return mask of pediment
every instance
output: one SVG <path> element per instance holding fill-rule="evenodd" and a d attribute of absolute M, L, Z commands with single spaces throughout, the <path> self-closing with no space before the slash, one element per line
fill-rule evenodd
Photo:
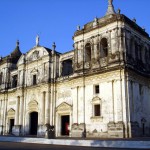
<path fill-rule="evenodd" d="M 56 111 L 70 111 L 72 108 L 72 106 L 64 102 L 60 104 L 56 109 Z"/>
<path fill-rule="evenodd" d="M 26 56 L 26 57 L 28 61 L 29 62 L 30 62 L 40 59 L 40 58 L 49 54 L 47 50 L 46 49 L 46 48 L 39 46 L 38 47 L 34 47 L 29 51 L 28 52 Z"/>
<path fill-rule="evenodd" d="M 37 74 L 38 72 L 38 70 L 34 68 L 31 72 L 31 74 Z"/>
<path fill-rule="evenodd" d="M 38 102 L 34 100 L 32 101 L 31 101 L 28 103 L 28 107 L 31 108 L 37 108 L 38 106 Z"/>
<path fill-rule="evenodd" d="M 100 103 L 101 101 L 101 99 L 97 96 L 92 99 L 92 103 Z"/>
<path fill-rule="evenodd" d="M 7 115 L 10 116 L 15 116 L 15 110 L 11 108 L 11 109 L 8 110 Z"/>

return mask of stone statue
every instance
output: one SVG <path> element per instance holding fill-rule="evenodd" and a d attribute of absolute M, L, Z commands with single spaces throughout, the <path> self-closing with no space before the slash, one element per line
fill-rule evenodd
<path fill-rule="evenodd" d="M 77 28 L 78 32 L 80 30 L 80 26 L 78 24 Z"/>
<path fill-rule="evenodd" d="M 56 47 L 56 45 L 54 41 L 52 47 L 53 51 L 55 51 Z"/>
<path fill-rule="evenodd" d="M 39 36 L 37 34 L 36 41 L 36 46 L 39 46 Z"/>

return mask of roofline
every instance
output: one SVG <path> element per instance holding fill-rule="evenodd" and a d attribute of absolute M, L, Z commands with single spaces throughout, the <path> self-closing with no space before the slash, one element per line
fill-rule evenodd
<path fill-rule="evenodd" d="M 105 16 L 101 18 L 100 17 L 97 21 L 97 26 L 93 28 L 92 23 L 93 25 L 94 21 L 92 21 L 84 25 L 84 28 L 75 32 L 73 38 L 80 35 L 87 33 L 96 29 L 101 28 L 109 24 L 113 23 L 117 21 L 121 21 L 127 23 L 129 25 L 141 34 L 147 38 L 150 39 L 149 34 L 137 24 L 126 16 L 122 14 L 114 14 L 106 16 Z"/>

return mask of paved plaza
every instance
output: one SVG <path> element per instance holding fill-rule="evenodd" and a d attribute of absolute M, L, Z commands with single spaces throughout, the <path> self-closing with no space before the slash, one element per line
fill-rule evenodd
<path fill-rule="evenodd" d="M 17 143 L 11 142 L 13 143 L 7 142 L 0 142 L 0 150 L 126 150 L 127 148 L 122 149 L 118 148 L 117 149 L 115 148 L 100 148 L 88 147 L 84 147 L 66 146 L 53 145 L 43 144 L 39 144 L 23 143 Z M 130 150 L 144 150 L 142 149 L 127 149 Z"/>
<path fill-rule="evenodd" d="M 57 145 L 60 145 L 57 147 L 68 147 L 72 146 L 72 149 L 73 150 L 73 148 L 78 149 L 76 148 L 82 147 L 83 150 L 87 148 L 92 150 L 92 148 L 95 149 L 99 148 L 102 149 L 123 149 L 150 149 L 150 140 L 149 138 L 123 139 L 85 139 L 77 138 L 79 139 L 47 139 L 43 138 L 27 137 L 20 137 L 0 136 L 0 143 L 1 141 L 0 149 L 4 146 L 8 147 L 9 149 L 9 145 L 12 145 L 12 143 L 19 143 L 17 144 L 13 144 L 14 146 L 19 144 L 20 142 L 21 146 L 23 144 L 35 145 L 33 144 L 47 145 L 46 147 L 51 146 L 57 148 L 56 144 Z M 11 142 L 11 144 L 4 144 L 7 142 Z M 42 150 L 44 150 L 43 147 Z"/>

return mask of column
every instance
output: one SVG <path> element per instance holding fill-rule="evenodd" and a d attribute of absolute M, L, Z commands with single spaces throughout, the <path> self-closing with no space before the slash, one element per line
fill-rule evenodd
<path fill-rule="evenodd" d="M 55 80 L 57 73 L 56 75 L 57 65 L 57 59 L 55 54 L 54 56 L 54 80 Z"/>
<path fill-rule="evenodd" d="M 2 112 L 1 114 L 2 106 L 2 100 L 0 100 L 0 125 L 2 125 Z"/>
<path fill-rule="evenodd" d="M 41 124 L 44 125 L 45 121 L 45 98 L 46 92 L 44 92 L 46 91 L 42 92 L 42 97 L 41 110 Z"/>
<path fill-rule="evenodd" d="M 20 97 L 18 96 L 16 101 L 16 105 L 15 118 L 15 125 L 18 125 L 19 121 L 19 103 Z"/>
<path fill-rule="evenodd" d="M 70 130 L 69 134 L 70 138 L 72 136 L 71 133 L 72 127 L 73 115 L 71 111 L 70 113 L 70 117 L 69 120 L 70 118 L 69 126 L 69 130 Z"/>
<path fill-rule="evenodd" d="M 63 75 L 62 74 L 62 69 L 63 65 L 62 67 L 62 61 L 60 61 L 59 64 L 59 76 Z"/>
<path fill-rule="evenodd" d="M 24 104 L 24 100 L 23 97 L 20 97 L 20 107 L 19 120 L 19 125 L 23 125 L 23 112 L 24 112 L 23 108 Z M 19 110 L 19 107 L 18 108 Z"/>
<path fill-rule="evenodd" d="M 123 105 L 123 89 L 122 91 L 123 87 L 122 82 L 122 77 L 120 80 L 120 92 L 121 96 L 120 94 L 121 99 L 120 97 L 121 103 L 121 116 L 123 122 L 124 118 L 123 120 L 124 116 Z"/>
<path fill-rule="evenodd" d="M 52 112 L 53 104 L 53 94 L 52 85 L 50 85 L 49 90 L 51 91 L 50 94 L 51 92 L 50 97 L 50 101 L 49 99 L 50 103 L 50 125 L 52 125 L 52 120 L 53 110 Z"/>
<path fill-rule="evenodd" d="M 112 48 L 111 50 L 112 41 L 111 40 L 112 36 L 111 38 L 112 33 L 111 32 L 113 31 L 109 30 L 111 31 L 108 31 L 108 42 L 107 40 L 108 44 L 108 55 L 111 55 L 112 53 Z"/>
<path fill-rule="evenodd" d="M 130 106 L 129 102 L 130 96 L 129 94 L 130 90 L 129 85 L 130 87 L 130 82 L 127 74 L 123 74 L 122 79 L 122 96 L 123 100 L 122 102 L 123 106 L 122 104 L 123 111 L 122 109 L 123 113 L 123 120 L 124 124 L 125 128 L 124 126 L 125 134 L 125 138 L 129 138 L 131 137 L 130 135 L 131 131 L 130 133 L 131 130 L 130 125 Z"/>
<path fill-rule="evenodd" d="M 113 121 L 115 121 L 115 117 L 114 114 L 115 116 L 114 111 L 114 79 L 112 82 L 112 109 L 113 117 Z"/>
<path fill-rule="evenodd" d="M 85 112 L 85 93 L 86 95 L 85 90 L 85 79 L 82 80 L 84 80 L 83 83 L 84 84 L 83 87 L 83 117 L 84 129 L 82 137 L 85 138 L 86 136 L 86 128 L 85 115 L 86 115 Z"/>
<path fill-rule="evenodd" d="M 49 124 L 50 122 L 50 94 L 49 90 L 46 94 L 46 103 L 45 108 L 46 106 L 45 113 L 45 124 Z"/>
<path fill-rule="evenodd" d="M 1 129 L 1 133 L 0 134 L 3 135 L 3 131 L 4 119 L 4 100 L 2 100 L 1 115 L 1 127 L 2 125 Z"/>
<path fill-rule="evenodd" d="M 77 97 L 76 95 L 77 99 L 77 104 L 76 105 L 77 109 L 76 107 L 77 111 L 76 109 L 77 113 L 76 111 L 77 115 L 77 119 L 76 122 L 78 125 L 78 109 L 79 105 L 78 107 L 79 95 L 78 97 L 79 93 L 79 86 L 77 86 Z"/>
<path fill-rule="evenodd" d="M 111 97 L 109 105 L 109 122 L 113 122 L 114 120 L 114 88 L 113 90 L 114 86 L 113 88 L 114 84 L 113 82 L 115 82 L 113 80 L 109 82 L 108 83 L 111 93 L 110 94 Z"/>
<path fill-rule="evenodd" d="M 4 97 L 4 101 L 3 114 L 3 118 L 4 116 L 3 121 L 3 127 L 4 125 L 3 132 L 5 135 L 6 131 L 6 110 L 7 112 L 6 107 L 6 101 L 7 101 Z"/>
<path fill-rule="evenodd" d="M 75 48 L 74 59 L 75 59 L 74 62 L 77 63 L 78 63 L 78 42 L 74 43 L 74 50 Z"/>
<path fill-rule="evenodd" d="M 3 121 L 4 115 L 3 117 L 4 113 L 4 100 L 2 100 L 1 105 L 2 103 L 1 110 L 1 125 L 3 125 Z"/>
<path fill-rule="evenodd" d="M 55 99 L 56 95 L 55 96 L 56 92 L 55 94 L 56 90 L 55 83 L 53 84 L 52 95 L 53 95 L 51 100 L 52 106 L 51 110 L 52 108 L 52 117 L 51 115 L 52 120 L 52 124 L 50 125 L 54 126 L 55 122 L 55 103 L 56 97 Z"/>

